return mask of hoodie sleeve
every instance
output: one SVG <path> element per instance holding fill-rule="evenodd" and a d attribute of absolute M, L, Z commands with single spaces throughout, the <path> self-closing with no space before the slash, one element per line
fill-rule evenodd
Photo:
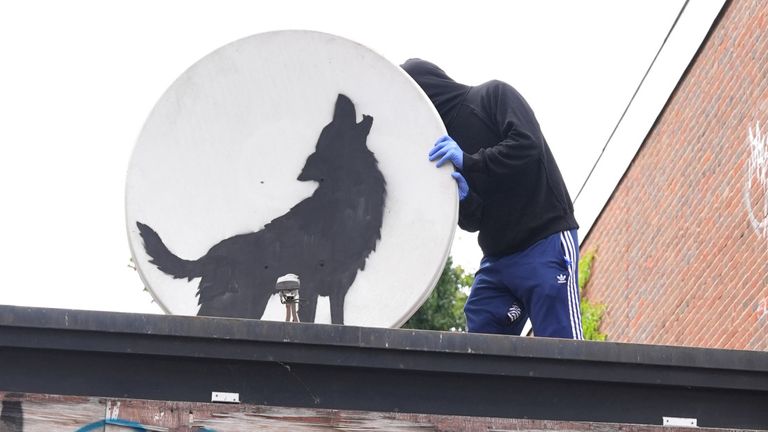
<path fill-rule="evenodd" d="M 527 103 L 517 91 L 507 84 L 500 81 L 495 81 L 490 83 L 487 93 L 483 95 L 480 109 L 481 113 L 491 125 L 499 131 L 502 141 L 491 147 L 481 149 L 476 153 L 470 155 L 465 153 L 463 171 L 467 173 L 482 173 L 496 180 L 506 180 L 519 178 L 530 164 L 541 156 L 543 138 L 537 121 L 532 110 Z"/>
<path fill-rule="evenodd" d="M 482 212 L 483 204 L 481 198 L 470 189 L 469 193 L 465 199 L 460 201 L 459 206 L 459 219 L 458 223 L 460 228 L 466 231 L 475 232 L 480 229 L 480 223 L 482 216 Z"/>

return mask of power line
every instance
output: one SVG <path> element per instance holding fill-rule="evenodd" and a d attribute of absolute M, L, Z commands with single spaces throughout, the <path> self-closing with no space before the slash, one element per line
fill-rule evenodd
<path fill-rule="evenodd" d="M 596 167 L 603 155 L 612 138 L 620 125 L 643 84 L 670 36 L 687 6 L 690 0 L 685 0 L 685 1 L 658 50 L 635 90 L 632 96 L 619 119 L 608 138 L 599 155 L 592 167 L 587 177 L 584 181 L 574 199 L 574 205 L 581 194 L 585 186 L 593 174 Z"/>

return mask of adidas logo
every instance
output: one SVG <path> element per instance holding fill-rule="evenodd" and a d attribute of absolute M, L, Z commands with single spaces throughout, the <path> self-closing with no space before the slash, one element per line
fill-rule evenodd
<path fill-rule="evenodd" d="M 567 282 L 567 276 L 564 274 L 559 274 L 557 277 L 557 283 L 559 284 L 563 284 Z"/>

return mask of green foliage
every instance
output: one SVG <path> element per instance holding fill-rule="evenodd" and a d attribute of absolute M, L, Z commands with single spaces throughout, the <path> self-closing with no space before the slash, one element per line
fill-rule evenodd
<path fill-rule="evenodd" d="M 452 257 L 449 257 L 434 291 L 418 311 L 404 324 L 402 328 L 450 331 L 466 331 L 466 321 L 463 311 L 463 306 L 466 301 L 469 288 L 473 281 L 473 276 L 464 272 L 461 266 L 452 266 Z"/>
<path fill-rule="evenodd" d="M 585 290 L 590 278 L 593 261 L 596 255 L 596 247 L 584 252 L 579 260 L 578 273 L 581 300 L 582 328 L 585 340 L 605 341 L 608 336 L 604 333 L 600 332 L 599 328 L 605 311 L 605 305 L 591 302 L 585 297 Z"/>
<path fill-rule="evenodd" d="M 608 336 L 604 333 L 600 332 L 599 328 L 602 320 L 605 309 L 605 305 L 591 302 L 583 296 L 581 300 L 582 324 L 582 328 L 585 341 L 586 340 L 601 341 L 605 341 Z"/>
<path fill-rule="evenodd" d="M 580 295 L 584 296 L 583 295 L 584 288 L 589 281 L 591 275 L 591 271 L 592 263 L 595 257 L 596 251 L 596 247 L 584 252 L 580 258 L 578 268 L 578 284 L 580 288 Z"/>

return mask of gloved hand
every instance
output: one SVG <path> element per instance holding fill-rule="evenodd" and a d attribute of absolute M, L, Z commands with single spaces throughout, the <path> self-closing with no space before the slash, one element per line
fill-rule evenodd
<path fill-rule="evenodd" d="M 452 172 L 452 176 L 457 183 L 459 196 L 460 201 L 465 199 L 469 193 L 469 187 L 467 182 L 465 178 L 461 174 L 457 172 Z"/>
<path fill-rule="evenodd" d="M 452 162 L 455 167 L 460 170 L 463 166 L 463 152 L 457 143 L 448 135 L 444 135 L 438 139 L 429 153 L 429 160 L 432 161 L 439 159 L 435 166 L 440 167 L 447 161 Z"/>

